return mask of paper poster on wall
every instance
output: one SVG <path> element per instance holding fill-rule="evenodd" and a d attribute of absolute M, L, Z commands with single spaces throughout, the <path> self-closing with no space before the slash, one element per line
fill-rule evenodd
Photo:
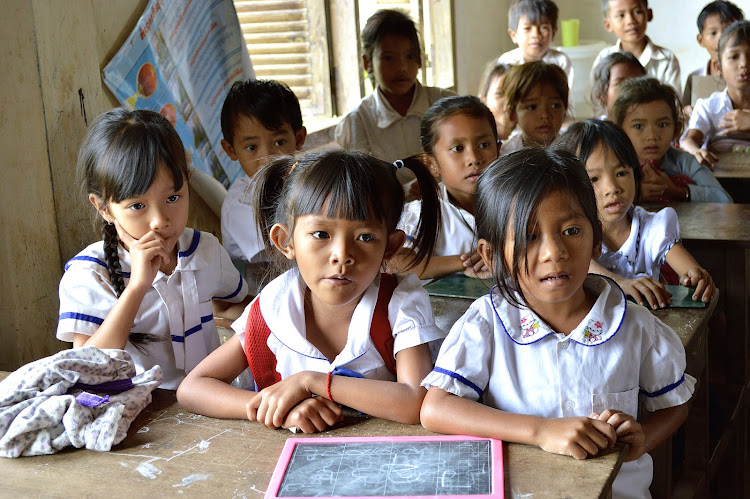
<path fill-rule="evenodd" d="M 151 0 L 126 42 L 103 70 L 104 82 L 122 104 L 132 109 L 145 109 L 159 112 L 170 120 L 180 136 L 187 152 L 189 163 L 211 175 L 228 188 L 234 180 L 243 173 L 238 163 L 231 161 L 219 144 L 222 137 L 220 121 L 221 107 L 230 87 L 236 81 L 255 77 L 232 0 L 197 1 L 193 0 Z"/>

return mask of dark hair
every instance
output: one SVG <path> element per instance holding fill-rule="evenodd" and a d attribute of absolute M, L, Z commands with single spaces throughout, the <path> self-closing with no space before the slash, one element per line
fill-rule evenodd
<path fill-rule="evenodd" d="M 550 83 L 560 96 L 566 109 L 568 108 L 569 90 L 567 77 L 563 69 L 556 65 L 539 60 L 511 67 L 507 75 L 502 82 L 502 92 L 506 99 L 507 112 L 512 116 L 517 105 L 532 89 L 536 85 L 540 83 Z"/>
<path fill-rule="evenodd" d="M 543 20 L 547 20 L 552 26 L 554 32 L 557 28 L 557 24 L 559 11 L 557 6 L 552 0 L 516 0 L 511 5 L 508 12 L 508 25 L 510 29 L 517 31 L 521 17 L 526 17 L 530 23 L 535 25 L 542 24 Z"/>
<path fill-rule="evenodd" d="M 257 224 L 269 254 L 278 256 L 269 238 L 269 231 L 275 223 L 283 223 L 292 234 L 296 217 L 312 214 L 321 214 L 327 205 L 325 216 L 365 221 L 372 214 L 377 219 L 385 223 L 388 233 L 394 232 L 401 217 L 406 195 L 396 176 L 396 166 L 363 153 L 340 150 L 331 150 L 316 153 L 309 153 L 298 159 L 288 157 L 275 160 L 262 168 L 256 175 L 254 195 Z M 430 258 L 434 247 L 440 221 L 439 198 L 436 181 L 426 166 L 416 158 L 412 157 L 395 162 L 410 169 L 415 175 L 419 184 L 423 206 L 414 246 L 417 250 L 410 267 Z M 277 258 L 275 262 L 280 269 L 284 267 L 285 259 Z"/>
<path fill-rule="evenodd" d="M 609 4 L 611 0 L 601 0 L 601 2 L 603 13 L 605 17 L 608 15 L 609 9 Z M 646 10 L 647 8 L 648 10 L 648 0 L 640 0 L 640 2 Z"/>
<path fill-rule="evenodd" d="M 185 152 L 179 136 L 169 121 L 162 115 L 154 111 L 117 108 L 99 115 L 88 130 L 79 151 L 76 172 L 78 181 L 85 193 L 97 196 L 105 207 L 111 203 L 142 195 L 150 188 L 160 168 L 166 168 L 173 179 L 175 190 L 180 190 L 189 177 Z M 118 235 L 113 224 L 103 223 L 104 252 L 108 272 L 117 297 L 121 295 L 125 288 L 118 252 Z M 158 340 L 154 335 L 131 333 L 129 340 L 136 345 Z"/>
<path fill-rule="evenodd" d="M 608 118 L 619 126 L 623 124 L 626 114 L 636 105 L 660 101 L 664 102 L 669 106 L 675 126 L 675 137 L 679 137 L 683 124 L 681 109 L 681 102 L 679 96 L 673 87 L 649 76 L 644 76 L 626 80 L 619 85 L 619 92 L 616 100 L 609 112 Z"/>
<path fill-rule="evenodd" d="M 612 68 L 619 64 L 629 64 L 639 69 L 642 76 L 647 74 L 645 69 L 638 59 L 630 52 L 617 51 L 609 54 L 602 58 L 593 71 L 594 80 L 591 95 L 592 103 L 601 111 L 606 110 L 606 96 L 609 89 L 609 84 Z"/>
<path fill-rule="evenodd" d="M 226 141 L 232 143 L 234 139 L 234 131 L 240 116 L 252 117 L 256 119 L 266 128 L 270 130 L 279 130 L 284 124 L 288 124 L 295 133 L 304 126 L 299 101 L 290 88 L 282 82 L 271 80 L 252 80 L 238 81 L 233 84 L 223 104 L 221 112 L 221 126 L 223 137 Z"/>
<path fill-rule="evenodd" d="M 420 62 L 421 60 L 421 46 L 417 29 L 412 19 L 404 12 L 400 10 L 382 9 L 377 11 L 367 20 L 365 25 L 361 32 L 361 36 L 363 55 L 371 62 L 375 48 L 386 35 L 396 35 L 408 38 L 420 54 Z M 373 84 L 375 84 L 374 76 L 371 71 L 369 76 Z"/>
<path fill-rule="evenodd" d="M 535 225 L 539 205 L 550 193 L 559 191 L 566 195 L 572 203 L 579 203 L 593 230 L 593 242 L 595 246 L 602 243 L 602 231 L 599 223 L 595 193 L 584 166 L 580 160 L 567 150 L 558 146 L 553 146 L 547 149 L 535 148 L 525 148 L 501 157 L 488 167 L 481 175 L 477 187 L 476 213 L 475 217 L 477 238 L 485 239 L 491 245 L 494 280 L 502 296 L 515 306 L 528 306 L 527 300 L 519 286 L 515 285 L 521 272 L 528 272 L 528 267 L 524 269 L 519 268 L 519 262 L 526 257 L 529 229 Z M 512 233 L 514 240 L 513 259 L 509 263 L 505 258 L 505 243 Z M 520 294 L 522 303 L 515 297 L 515 292 Z"/>
<path fill-rule="evenodd" d="M 420 126 L 420 138 L 423 151 L 428 154 L 434 155 L 434 145 L 439 139 L 439 125 L 447 118 L 457 115 L 466 115 L 479 120 L 486 119 L 492 131 L 496 145 L 498 140 L 497 126 L 494 116 L 487 106 L 474 96 L 466 95 L 462 96 L 453 96 L 445 97 L 435 102 L 427 111 L 422 118 Z"/>
<path fill-rule="evenodd" d="M 585 164 L 598 145 L 608 148 L 623 165 L 632 168 L 635 184 L 635 193 L 634 202 L 640 198 L 642 173 L 636 152 L 628 136 L 620 127 L 609 121 L 596 119 L 590 119 L 585 121 L 573 123 L 562 136 L 558 144 L 574 154 Z"/>
<path fill-rule="evenodd" d="M 733 3 L 725 0 L 718 0 L 708 3 L 701 11 L 697 19 L 697 25 L 699 33 L 703 32 L 707 18 L 713 15 L 718 15 L 722 24 L 739 20 L 744 19 L 743 11 Z"/>
<path fill-rule="evenodd" d="M 723 31 L 718 43 L 719 65 L 721 64 L 722 55 L 725 49 L 743 44 L 750 45 L 750 21 L 743 20 L 739 20 L 734 22 L 725 29 Z"/>
<path fill-rule="evenodd" d="M 499 61 L 496 59 L 491 61 L 486 65 L 480 82 L 477 96 L 481 99 L 486 100 L 490 85 L 494 79 L 503 75 L 509 71 L 511 67 L 511 65 Z"/>

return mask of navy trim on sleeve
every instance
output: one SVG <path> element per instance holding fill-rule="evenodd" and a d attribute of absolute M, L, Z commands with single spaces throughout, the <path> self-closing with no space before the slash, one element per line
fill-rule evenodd
<path fill-rule="evenodd" d="M 193 237 L 190 246 L 187 251 L 178 253 L 178 257 L 187 257 L 191 255 L 196 249 L 199 243 L 200 239 L 200 231 L 194 230 Z"/>
<path fill-rule="evenodd" d="M 222 297 L 215 297 L 215 299 L 223 300 L 227 300 L 232 298 L 238 295 L 242 288 L 243 283 L 243 279 L 241 275 L 240 276 L 239 282 L 238 286 L 234 292 L 229 295 Z"/>
<path fill-rule="evenodd" d="M 640 389 L 639 393 L 647 397 L 652 398 L 662 395 L 674 389 L 684 382 L 685 378 L 684 373 L 681 378 L 676 382 L 654 392 L 648 392 L 642 389 Z"/>
<path fill-rule="evenodd" d="M 447 375 L 459 381 L 473 389 L 480 397 L 483 395 L 483 391 L 476 385 L 467 379 L 457 373 L 435 366 L 432 371 Z"/>
<path fill-rule="evenodd" d="M 105 268 L 107 268 L 107 263 L 97 258 L 89 256 L 75 256 L 68 261 L 63 268 L 66 272 L 71 265 L 73 261 L 88 261 L 96 263 L 100 265 Z"/>
<path fill-rule="evenodd" d="M 59 315 L 58 321 L 66 319 L 72 319 L 85 321 L 100 325 L 104 322 L 104 319 L 94 316 L 72 312 L 66 312 Z"/>

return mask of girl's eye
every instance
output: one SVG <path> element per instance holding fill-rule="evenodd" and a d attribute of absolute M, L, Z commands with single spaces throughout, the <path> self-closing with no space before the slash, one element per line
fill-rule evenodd
<path fill-rule="evenodd" d="M 391 56 L 382 56 L 382 60 L 387 61 L 388 61 L 388 62 L 393 60 L 393 57 Z"/>
<path fill-rule="evenodd" d="M 618 177 L 622 177 L 627 176 L 631 173 L 627 170 L 619 170 L 616 175 Z"/>
<path fill-rule="evenodd" d="M 253 151 L 257 150 L 257 146 L 255 145 L 249 145 L 244 148 L 249 151 Z"/>
<path fill-rule="evenodd" d="M 528 111 L 532 111 L 536 109 L 536 105 L 529 105 L 524 108 Z"/>
<path fill-rule="evenodd" d="M 641 130 L 642 129 L 642 125 L 640 124 L 637 124 L 633 125 L 633 128 L 637 130 Z"/>
<path fill-rule="evenodd" d="M 580 232 L 580 228 L 576 227 L 573 227 L 566 229 L 563 231 L 563 235 L 569 236 L 573 236 L 579 234 Z"/>
<path fill-rule="evenodd" d="M 135 203 L 131 205 L 130 204 L 129 208 L 136 211 L 143 209 L 146 206 L 142 203 Z"/>
<path fill-rule="evenodd" d="M 599 178 L 595 176 L 591 177 L 590 176 L 590 180 L 592 184 L 598 181 Z"/>
<path fill-rule="evenodd" d="M 483 142 L 478 145 L 479 149 L 485 149 L 489 147 L 490 145 L 490 143 L 488 142 Z"/>
<path fill-rule="evenodd" d="M 374 234 L 368 233 L 364 233 L 359 235 L 357 239 L 364 242 L 371 242 L 375 241 L 376 238 Z"/>
<path fill-rule="evenodd" d="M 419 59 L 419 55 L 415 54 L 410 54 L 406 57 L 410 60 L 417 60 Z"/>
<path fill-rule="evenodd" d="M 562 104 L 560 103 L 553 103 L 552 106 L 553 109 L 560 109 L 562 108 Z"/>
<path fill-rule="evenodd" d="M 315 231 L 311 233 L 312 237 L 316 239 L 325 239 L 329 238 L 329 234 L 325 231 Z"/>
<path fill-rule="evenodd" d="M 175 195 L 172 195 L 167 198 L 167 203 L 173 203 L 177 202 L 180 198 L 181 196 L 177 194 L 173 194 Z"/>
<path fill-rule="evenodd" d="M 527 235 L 527 242 L 531 242 L 537 239 L 537 235 L 532 233 L 531 233 Z"/>
<path fill-rule="evenodd" d="M 464 147 L 460 145 L 457 145 L 450 148 L 450 151 L 455 152 L 462 152 L 464 149 Z"/>
<path fill-rule="evenodd" d="M 662 122 L 657 125 L 660 128 L 664 128 L 669 126 L 669 123 L 667 122 Z"/>
<path fill-rule="evenodd" d="M 274 147 L 280 147 L 286 144 L 288 142 L 284 139 L 281 139 L 274 142 Z"/>

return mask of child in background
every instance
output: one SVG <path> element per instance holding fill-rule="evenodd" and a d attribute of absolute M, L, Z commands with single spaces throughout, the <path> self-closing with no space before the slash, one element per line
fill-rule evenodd
<path fill-rule="evenodd" d="M 493 114 L 478 98 L 471 96 L 454 96 L 439 100 L 430 108 L 422 119 L 421 130 L 422 146 L 425 153 L 430 156 L 434 174 L 442 179 L 440 186 L 441 192 L 440 207 L 442 224 L 436 241 L 433 255 L 430 260 L 411 269 L 423 279 L 433 278 L 461 271 L 473 278 L 484 269 L 480 258 L 476 251 L 476 240 L 474 231 L 475 187 L 481 172 L 498 157 L 498 139 Z M 422 201 L 417 200 L 407 203 L 398 227 L 406 233 L 407 243 L 392 264 L 395 269 L 401 270 L 415 257 L 415 248 L 420 248 L 414 242 L 424 208 Z"/>
<path fill-rule="evenodd" d="M 597 66 L 601 58 L 613 52 L 623 51 L 632 53 L 640 62 L 648 74 L 669 85 L 679 92 L 681 88 L 680 73 L 680 67 L 676 56 L 670 51 L 653 43 L 646 34 L 647 23 L 651 21 L 653 16 L 651 9 L 649 9 L 647 0 L 601 0 L 604 13 L 604 25 L 606 30 L 615 33 L 619 41 L 613 46 L 603 49 L 598 55 L 594 62 L 593 67 Z"/>
<path fill-rule="evenodd" d="M 419 411 L 425 392 L 419 383 L 432 367 L 428 342 L 445 336 L 435 325 L 429 298 L 414 274 L 401 278 L 381 273 L 381 266 L 396 254 L 406 238 L 396 227 L 404 204 L 404 192 L 395 174 L 396 166 L 360 153 L 335 150 L 271 162 L 256 175 L 256 217 L 271 255 L 297 265 L 268 284 L 232 326 L 237 333 L 188 375 L 176 394 L 180 405 L 191 411 L 217 418 L 246 418 L 272 428 L 297 427 L 308 433 L 323 430 L 341 420 L 339 403 L 381 418 L 410 423 L 419 423 Z M 405 160 L 404 164 L 416 174 L 426 208 L 417 238 L 420 248 L 413 265 L 430 256 L 439 220 L 436 184 L 429 170 L 417 161 Z M 249 366 L 257 385 L 256 392 L 231 387 L 230 382 Z M 267 371 L 263 367 L 262 356 L 266 356 Z"/>
<path fill-rule="evenodd" d="M 335 140 L 341 147 L 365 152 L 388 162 L 420 153 L 419 123 L 422 117 L 429 107 L 440 98 L 455 94 L 447 89 L 423 86 L 416 80 L 421 64 L 421 47 L 414 22 L 404 13 L 394 10 L 379 10 L 369 18 L 362 32 L 363 64 L 375 87 L 373 93 L 363 98 L 359 105 L 342 119 L 335 131 Z"/>
<path fill-rule="evenodd" d="M 516 0 L 510 6 L 508 16 L 508 33 L 517 48 L 503 54 L 498 58 L 498 62 L 513 65 L 519 65 L 529 62 L 541 60 L 561 67 L 566 75 L 569 87 L 573 88 L 573 67 L 570 58 L 562 52 L 549 48 L 557 30 L 558 7 L 552 0 Z"/>
<path fill-rule="evenodd" d="M 257 233 L 253 213 L 253 205 L 250 195 L 253 183 L 253 175 L 275 155 L 291 155 L 300 150 L 305 141 L 306 133 L 298 100 L 292 91 L 283 83 L 271 80 L 247 80 L 233 84 L 224 102 L 221 113 L 222 147 L 232 161 L 239 161 L 245 174 L 235 180 L 229 190 L 222 206 L 221 225 L 223 244 L 232 259 L 251 262 L 268 260 L 262 253 L 264 246 L 261 236 Z"/>
<path fill-rule="evenodd" d="M 681 139 L 680 145 L 686 151 L 694 155 L 699 163 L 713 167 L 718 158 L 709 148 L 709 141 L 718 135 L 735 134 L 742 132 L 750 132 L 750 21 L 737 21 L 724 30 L 719 42 L 720 71 L 726 83 L 725 91 L 713 93 L 708 99 L 699 99 L 690 118 L 688 129 Z M 750 136 L 744 134 L 738 139 L 750 141 Z"/>
<path fill-rule="evenodd" d="M 707 50 L 710 57 L 706 64 L 694 71 L 688 76 L 683 94 L 683 102 L 688 110 L 687 116 L 692 112 L 692 77 L 697 76 L 707 76 L 711 75 L 720 76 L 718 56 L 718 43 L 724 29 L 734 22 L 744 18 L 742 10 L 731 2 L 723 0 L 717 0 L 706 5 L 699 14 L 697 21 L 698 32 L 697 39 L 699 45 Z"/>
<path fill-rule="evenodd" d="M 685 370 L 685 353 L 678 335 L 644 308 L 627 302 L 620 288 L 607 277 L 587 274 L 591 258 L 597 256 L 602 244 L 594 192 L 582 163 L 570 153 L 555 147 L 545 150 L 531 147 L 502 157 L 481 176 L 477 191 L 477 221 L 478 249 L 487 266 L 493 271 L 496 285 L 488 295 L 477 300 L 451 330 L 442 347 L 434 369 L 421 384 L 429 389 L 421 410 L 422 424 L 431 431 L 479 436 L 538 446 L 547 451 L 583 459 L 620 442 L 631 445 L 613 485 L 614 496 L 647 497 L 653 469 L 649 452 L 672 434 L 687 417 L 687 402 L 693 393 L 695 381 Z M 643 393 L 647 415 L 638 422 L 639 393 Z"/>
<path fill-rule="evenodd" d="M 610 111 L 609 119 L 622 128 L 630 139 L 642 168 L 643 180 L 639 202 L 655 202 L 686 201 L 731 203 L 732 199 L 722 187 L 708 168 L 702 165 L 689 153 L 673 147 L 672 142 L 679 136 L 682 125 L 681 103 L 675 89 L 651 77 L 639 77 L 620 83 L 619 94 Z"/>
<path fill-rule="evenodd" d="M 510 119 L 506 110 L 506 106 L 505 99 L 501 91 L 502 81 L 509 70 L 511 66 L 507 64 L 495 61 L 491 61 L 486 67 L 479 86 L 478 97 L 490 110 L 494 116 L 499 140 L 504 141 L 508 139 L 516 127 L 516 122 Z"/>
<path fill-rule="evenodd" d="M 501 145 L 500 155 L 504 155 L 526 146 L 549 147 L 557 138 L 566 114 L 568 103 L 569 89 L 565 74 L 559 66 L 541 61 L 536 61 L 512 67 L 502 82 L 502 92 L 506 99 L 507 112 L 512 120 L 517 122 L 522 132 Z"/>
<path fill-rule="evenodd" d="M 601 114 L 600 119 L 605 119 L 608 112 L 617 97 L 617 88 L 620 83 L 628 79 L 646 75 L 646 71 L 636 57 L 628 52 L 614 52 L 602 58 L 599 63 L 594 69 L 593 73 L 594 77 L 591 98 L 596 111 Z"/>
<path fill-rule="evenodd" d="M 637 156 L 627 135 L 615 123 L 599 120 L 588 120 L 572 124 L 562 137 L 559 143 L 573 153 L 584 163 L 596 195 L 599 219 L 602 225 L 603 237 L 600 257 L 591 263 L 590 271 L 610 277 L 641 305 L 648 303 L 653 309 L 666 307 L 671 296 L 660 280 L 660 266 L 666 263 L 676 272 L 681 285 L 695 287 L 692 297 L 696 300 L 709 301 L 716 290 L 711 277 L 680 243 L 679 223 L 675 211 L 667 206 L 655 214 L 633 205 L 641 191 L 641 172 Z"/>
<path fill-rule="evenodd" d="M 168 120 L 156 112 L 118 108 L 100 115 L 89 129 L 79 152 L 77 174 L 88 195 L 89 200 L 103 220 L 103 241 L 92 244 L 68 262 L 60 284 L 60 312 L 56 338 L 73 343 L 74 348 L 90 345 L 103 349 L 123 349 L 130 353 L 138 374 L 160 364 L 163 374 L 162 388 L 175 390 L 185 374 L 220 344 L 212 312 L 212 299 L 240 302 L 247 295 L 247 286 L 218 240 L 210 234 L 186 228 L 189 201 L 187 160 L 181 140 Z"/>

